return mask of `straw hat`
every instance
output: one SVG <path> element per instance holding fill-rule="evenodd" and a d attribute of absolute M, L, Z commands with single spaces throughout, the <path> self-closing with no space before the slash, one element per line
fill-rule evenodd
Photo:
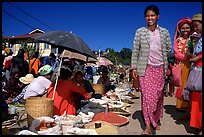
<path fill-rule="evenodd" d="M 30 84 L 34 78 L 35 77 L 31 74 L 28 74 L 24 77 L 22 77 L 18 80 L 24 84 Z"/>
<path fill-rule="evenodd" d="M 50 65 L 46 65 L 42 67 L 41 67 L 38 72 L 39 72 L 39 74 L 43 76 L 48 74 L 52 71 L 52 67 Z"/>
<path fill-rule="evenodd" d="M 202 14 L 195 14 L 194 16 L 193 14 L 192 21 L 197 21 L 195 20 L 199 21 L 202 21 Z"/>

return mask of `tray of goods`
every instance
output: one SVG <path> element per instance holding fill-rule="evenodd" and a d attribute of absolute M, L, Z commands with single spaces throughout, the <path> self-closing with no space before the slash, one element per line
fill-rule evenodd
<path fill-rule="evenodd" d="M 124 107 L 124 103 L 120 101 L 112 101 L 108 103 L 110 109 L 111 108 L 120 108 Z"/>
<path fill-rule="evenodd" d="M 128 95 L 129 96 L 133 99 L 138 99 L 139 97 L 134 94 L 135 93 L 129 92 Z"/>
<path fill-rule="evenodd" d="M 34 129 L 37 131 L 41 131 L 49 129 L 47 128 L 52 128 L 56 126 L 57 124 L 54 122 L 46 122 L 44 120 L 40 123 L 41 124 Z"/>
<path fill-rule="evenodd" d="M 108 98 L 112 100 L 118 100 L 119 99 L 118 95 L 114 94 L 110 94 L 112 95 L 107 95 L 107 99 Z"/>
<path fill-rule="evenodd" d="M 95 103 L 99 103 L 100 105 L 107 104 L 108 101 L 106 100 L 98 99 L 92 98 L 88 100 Z"/>
<path fill-rule="evenodd" d="M 131 104 L 124 102 L 124 107 L 130 107 L 131 105 Z"/>
<path fill-rule="evenodd" d="M 113 112 L 109 112 L 105 113 L 106 112 L 101 112 L 97 114 L 93 117 L 92 122 L 95 121 L 103 121 L 108 122 L 116 126 L 121 126 L 126 125 L 129 121 L 130 120 L 126 117 L 121 115 L 119 115 Z"/>
<path fill-rule="evenodd" d="M 65 117 L 63 117 L 59 120 L 60 124 L 64 124 L 67 125 L 68 123 L 68 126 L 71 122 L 72 124 L 81 120 L 81 118 L 74 115 L 68 115 Z"/>
<path fill-rule="evenodd" d="M 99 135 L 118 135 L 119 133 L 118 127 L 113 125 L 113 124 L 110 123 L 105 121 L 92 121 L 94 122 L 90 122 L 86 124 L 85 123 L 85 127 L 84 125 L 85 129 L 94 129 L 97 133 Z"/>
<path fill-rule="evenodd" d="M 112 112 L 113 112 L 120 115 L 126 116 L 130 116 L 132 114 L 130 112 L 121 108 L 109 108 L 109 111 Z"/>
<path fill-rule="evenodd" d="M 126 96 L 122 96 L 121 99 L 122 103 L 123 102 L 131 104 L 134 103 L 131 98 L 131 97 Z"/>

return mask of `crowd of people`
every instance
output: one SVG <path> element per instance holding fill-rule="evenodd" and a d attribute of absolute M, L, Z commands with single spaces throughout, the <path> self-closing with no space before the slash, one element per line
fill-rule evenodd
<path fill-rule="evenodd" d="M 180 85 L 176 87 L 175 95 L 177 99 L 176 104 L 176 110 L 181 110 L 181 109 L 186 111 L 186 116 L 181 120 L 187 120 L 189 115 L 190 121 L 190 127 L 202 130 L 202 91 L 189 91 L 190 100 L 184 99 L 183 95 L 186 95 L 183 93 L 186 86 L 186 82 L 189 74 L 195 66 L 202 66 L 202 14 L 195 14 L 192 19 L 188 18 L 184 18 L 179 21 L 176 27 L 176 31 L 174 37 L 174 42 L 172 47 L 170 35 L 168 30 L 158 25 L 157 22 L 160 16 L 159 9 L 156 5 L 150 5 L 145 9 L 144 14 L 147 24 L 147 26 L 137 29 L 135 34 L 134 41 L 134 47 L 132 55 L 131 63 L 133 74 L 133 79 L 139 79 L 141 91 L 141 104 L 142 112 L 146 126 L 146 127 L 142 134 L 147 135 L 152 134 L 152 127 L 157 130 L 159 130 L 161 125 L 160 120 L 163 116 L 163 107 L 164 91 L 166 83 L 166 77 L 172 74 L 172 67 L 180 63 L 181 65 L 181 72 L 179 76 L 181 80 Z M 169 62 L 167 53 L 171 53 L 173 49 L 175 61 Z M 177 86 L 172 84 L 170 79 L 169 86 Z M 195 41 L 194 37 L 197 37 L 197 41 Z"/>
<path fill-rule="evenodd" d="M 164 95 L 165 89 L 172 97 L 173 91 L 172 91 L 175 87 L 175 96 L 177 99 L 175 103 L 176 109 L 186 111 L 186 116 L 178 121 L 190 119 L 190 127 L 198 129 L 202 129 L 202 91 L 189 91 L 185 89 L 189 74 L 195 66 L 202 68 L 202 14 L 196 14 L 191 18 L 186 17 L 180 20 L 175 27 L 176 28 L 173 45 L 172 46 L 170 35 L 167 29 L 158 25 L 157 22 L 160 17 L 160 12 L 158 7 L 154 5 L 150 5 L 144 10 L 144 15 L 147 25 L 136 30 L 134 41 L 134 46 L 131 61 L 131 66 L 128 68 L 120 68 L 117 73 L 118 76 L 116 80 L 119 83 L 123 83 L 127 77 L 132 86 L 132 87 L 141 93 L 141 103 L 142 113 L 146 127 L 142 134 L 147 135 L 152 134 L 152 128 L 160 130 L 161 123 L 160 121 L 163 116 Z M 2 76 L 2 90 L 3 94 L 2 99 L 3 102 L 2 107 L 7 108 L 9 103 L 24 103 L 29 97 L 46 95 L 49 98 L 54 99 L 53 111 L 53 115 L 61 115 L 65 113 L 75 115 L 81 104 L 81 100 L 87 100 L 94 96 L 95 92 L 92 86 L 93 84 L 93 71 L 88 67 L 84 70 L 84 66 L 78 65 L 69 59 L 62 58 L 62 65 L 60 68 L 60 73 L 58 72 L 60 59 L 57 59 L 54 53 L 50 53 L 49 57 L 45 57 L 42 62 L 39 58 L 39 54 L 36 50 L 29 62 L 23 49 L 19 49 L 18 54 L 14 57 L 12 50 L 8 47 L 4 49 L 5 54 L 4 58 Z M 106 92 L 115 88 L 111 81 L 110 77 L 114 70 L 106 67 L 100 71 L 101 75 L 96 84 L 103 84 Z M 177 64 L 181 64 L 181 83 L 178 87 L 171 83 L 172 69 Z M 167 56 L 174 51 L 174 62 L 169 60 L 170 56 Z M 186 100 L 183 96 L 188 93 L 190 99 Z M 6 119 L 7 111 L 4 109 L 4 119 Z M 59 78 L 57 82 L 56 79 L 57 75 Z M 57 83 L 56 89 L 54 88 Z"/>
<path fill-rule="evenodd" d="M 63 58 L 56 58 L 55 54 L 53 53 L 43 59 L 40 59 L 38 51 L 34 52 L 30 60 L 28 62 L 27 58 L 24 58 L 25 54 L 24 49 L 20 48 L 16 56 L 14 56 L 12 50 L 9 48 L 5 48 L 5 56 L 3 64 L 2 79 L 3 77 L 2 86 L 3 95 L 2 98 L 5 104 L 3 105 L 8 107 L 8 104 L 25 103 L 25 100 L 31 97 L 40 97 L 45 96 L 54 100 L 53 111 L 53 115 L 61 115 L 65 113 L 68 114 L 76 115 L 77 110 L 82 107 L 81 100 L 86 100 L 92 97 L 95 97 L 95 91 L 92 86 L 93 84 L 93 72 L 92 67 L 88 66 L 85 67 L 85 63 L 70 59 L 65 57 Z M 100 84 L 104 86 L 105 92 L 114 89 L 114 85 L 112 84 L 109 76 L 110 70 L 107 66 L 103 66 L 98 68 L 96 73 L 101 74 L 101 77 L 97 80 L 96 84 Z M 61 68 L 59 65 L 61 59 L 62 59 L 62 63 Z M 54 88 L 56 84 L 56 90 Z M 57 76 L 58 80 L 56 82 Z"/>

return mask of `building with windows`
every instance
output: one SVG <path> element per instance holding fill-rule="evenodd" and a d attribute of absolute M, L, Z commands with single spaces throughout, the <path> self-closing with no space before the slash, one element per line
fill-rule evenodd
<path fill-rule="evenodd" d="M 56 54 L 58 54 L 58 49 L 54 48 L 52 48 L 52 46 L 46 43 L 35 42 L 32 38 L 34 36 L 41 35 L 39 34 L 46 33 L 42 30 L 40 29 L 36 29 L 32 31 L 27 34 L 25 34 L 17 36 L 3 36 L 2 38 L 2 42 L 4 42 L 4 45 L 7 47 L 11 48 L 15 56 L 17 54 L 20 47 L 25 45 L 29 47 L 35 48 L 35 50 L 38 50 L 41 56 L 42 57 L 49 56 L 50 53 L 53 52 Z M 4 50 L 3 48 L 2 50 Z"/>

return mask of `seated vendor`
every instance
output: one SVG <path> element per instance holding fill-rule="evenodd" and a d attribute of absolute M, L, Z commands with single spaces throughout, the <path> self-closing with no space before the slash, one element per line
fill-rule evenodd
<path fill-rule="evenodd" d="M 71 79 L 72 72 L 71 71 L 69 68 L 62 68 L 61 67 L 60 72 L 59 80 L 58 80 L 55 92 L 54 92 L 55 82 L 53 82 L 48 90 L 48 95 L 47 97 L 52 99 L 53 97 L 54 101 L 54 104 L 53 115 L 58 115 L 60 116 L 66 112 L 66 115 L 76 115 L 76 105 L 74 100 L 76 99 L 77 100 L 79 98 L 74 98 L 72 97 L 72 93 L 75 92 L 79 93 L 79 94 L 84 96 L 85 99 L 89 99 L 91 96 L 83 87 L 82 85 L 78 86 L 77 83 L 73 82 Z M 54 97 L 53 95 L 54 94 Z"/>
<path fill-rule="evenodd" d="M 33 81 L 34 77 L 32 74 L 28 74 L 24 77 L 22 77 L 18 80 L 23 84 L 23 88 L 24 87 L 22 91 L 18 96 L 14 98 L 9 102 L 7 103 L 18 103 L 16 102 L 21 103 L 25 103 L 25 100 L 23 100 L 24 95 L 27 89 L 29 84 Z"/>
<path fill-rule="evenodd" d="M 91 83 L 87 80 L 85 80 L 83 71 L 81 70 L 76 70 L 74 73 L 72 80 L 78 84 L 79 86 L 83 86 L 85 88 L 86 92 L 90 93 L 92 96 L 93 96 L 95 92 L 93 88 L 92 87 Z M 85 98 L 78 93 L 74 92 L 73 95 L 74 98 L 80 98 L 77 100 L 75 100 L 76 102 L 77 109 L 80 109 L 81 105 L 81 100 L 85 100 L 83 99 Z"/>
<path fill-rule="evenodd" d="M 109 71 L 108 73 L 108 70 L 102 70 L 102 74 L 100 78 L 98 79 L 97 84 L 101 84 L 104 85 L 105 89 L 105 93 L 106 92 L 112 89 L 112 87 L 110 79 L 108 75 Z"/>
<path fill-rule="evenodd" d="M 26 99 L 30 97 L 37 96 L 41 96 L 45 94 L 46 92 L 47 94 L 47 89 L 48 89 L 51 83 L 50 78 L 51 80 L 52 72 L 53 74 L 52 67 L 50 65 L 46 65 L 42 67 L 41 67 L 38 72 L 39 72 L 40 77 L 39 75 L 38 77 L 33 79 L 33 80 L 28 86 L 26 91 L 24 95 L 24 99 Z"/>

